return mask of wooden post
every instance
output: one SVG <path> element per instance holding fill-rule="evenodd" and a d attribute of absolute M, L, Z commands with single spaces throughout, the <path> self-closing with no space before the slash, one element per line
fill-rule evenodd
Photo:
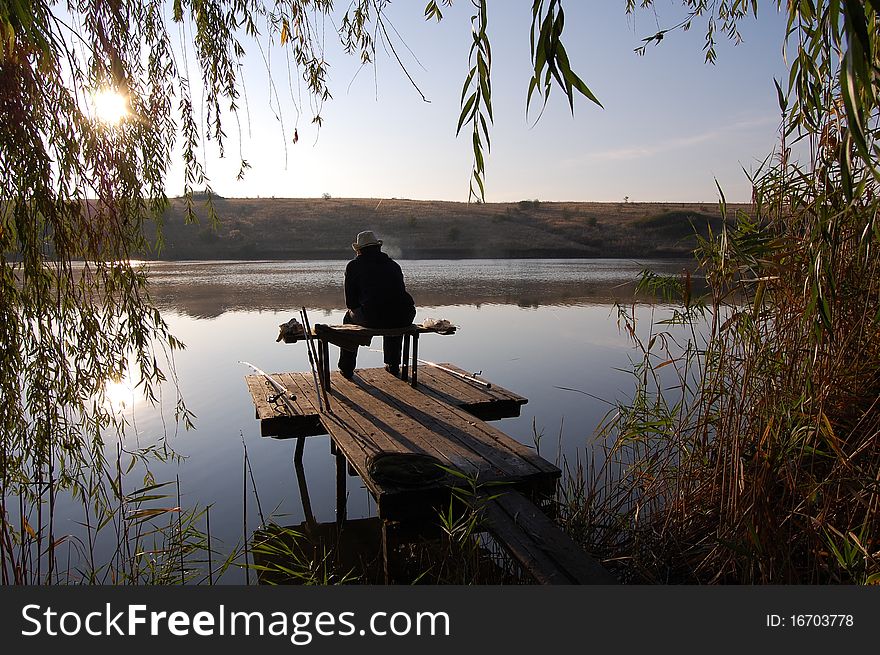
<path fill-rule="evenodd" d="M 418 352 L 418 343 L 419 337 L 418 333 L 413 333 L 412 358 L 412 365 L 411 386 L 416 388 L 417 384 L 417 374 Z"/>
<path fill-rule="evenodd" d="M 384 579 L 385 584 L 392 584 L 392 580 L 390 560 L 395 552 L 397 541 L 395 526 L 387 519 L 382 519 L 382 551 Z"/>
<path fill-rule="evenodd" d="M 294 466 L 306 523 L 309 528 L 314 530 L 318 527 L 312 511 L 302 459 L 303 446 L 305 438 L 299 436 L 294 457 Z"/>
<path fill-rule="evenodd" d="M 403 349 L 400 378 L 405 381 L 408 379 L 408 362 L 410 347 L 411 334 L 408 332 L 404 334 L 403 341 Z"/>
<path fill-rule="evenodd" d="M 342 525 L 346 521 L 347 503 L 347 497 L 346 476 L 347 470 L 346 459 L 342 452 L 337 451 L 336 458 L 336 520 L 338 525 Z"/>

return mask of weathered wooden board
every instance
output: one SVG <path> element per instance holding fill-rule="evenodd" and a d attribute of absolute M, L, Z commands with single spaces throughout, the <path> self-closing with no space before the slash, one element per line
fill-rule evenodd
<path fill-rule="evenodd" d="M 327 434 L 319 419 L 318 400 L 311 373 L 296 372 L 292 373 L 272 373 L 272 377 L 295 395 L 294 405 L 297 412 L 291 413 L 282 402 L 268 402 L 275 392 L 262 375 L 246 375 L 246 382 L 255 406 L 257 419 L 261 421 L 261 435 L 286 438 Z M 440 369 L 425 365 L 420 367 L 419 383 L 415 390 L 423 394 L 460 408 L 483 420 L 490 420 L 518 416 L 522 405 L 528 402 L 525 398 L 494 384 L 487 388 L 464 380 Z M 407 384 L 380 368 L 357 369 L 355 379 L 360 379 L 381 390 L 395 393 Z M 443 363 L 442 366 L 468 375 L 465 371 L 452 364 Z M 331 379 L 333 385 L 338 376 L 333 375 Z"/>
<path fill-rule="evenodd" d="M 440 399 L 450 404 L 460 407 L 482 420 L 493 420 L 519 416 L 521 406 L 527 403 L 527 399 L 504 388 L 492 383 L 488 387 L 478 383 L 465 380 L 439 368 L 422 363 L 419 367 L 419 380 L 417 388 L 423 393 Z M 388 374 L 381 369 L 366 369 L 357 373 L 365 379 L 375 384 Z M 470 373 L 451 363 L 439 363 L 443 367 L 455 371 L 464 376 L 469 376 Z"/>
<path fill-rule="evenodd" d="M 261 375 L 247 375 L 245 380 L 255 406 L 256 418 L 260 421 L 261 435 L 285 438 L 326 434 L 326 431 L 321 424 L 314 389 L 309 394 L 305 389 L 307 384 L 311 384 L 311 376 L 302 373 L 269 374 L 289 392 L 287 397 L 292 399 L 291 404 L 296 411 L 292 413 L 290 408 L 283 402 L 271 400 L 276 393 L 272 385 Z"/>
<path fill-rule="evenodd" d="M 483 504 L 483 524 L 496 538 L 498 542 L 532 579 L 541 584 L 617 584 L 615 578 L 597 561 L 583 550 L 535 505 L 522 495 L 515 492 L 507 492 Z"/>
<path fill-rule="evenodd" d="M 458 444 L 476 457 L 491 462 L 510 473 L 516 470 L 526 476 L 543 472 L 558 472 L 557 468 L 536 455 L 534 451 L 492 426 L 474 417 L 460 407 L 456 407 L 440 399 L 422 393 L 420 388 L 413 388 L 392 377 L 392 383 L 384 385 L 365 385 L 366 390 L 387 405 L 395 408 L 415 418 L 430 428 L 432 432 L 442 436 L 444 447 L 448 444 Z"/>

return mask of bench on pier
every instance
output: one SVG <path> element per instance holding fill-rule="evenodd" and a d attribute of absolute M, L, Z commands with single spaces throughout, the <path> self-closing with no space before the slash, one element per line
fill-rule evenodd
<path fill-rule="evenodd" d="M 324 383 L 329 385 L 330 364 L 328 344 L 332 344 L 344 349 L 353 349 L 359 346 L 369 346 L 374 337 L 403 337 L 402 363 L 400 374 L 401 379 L 406 380 L 410 379 L 413 387 L 418 386 L 418 343 L 419 335 L 427 333 L 446 335 L 454 334 L 457 328 L 447 321 L 437 321 L 429 319 L 423 323 L 395 328 L 369 328 L 354 324 L 333 325 L 319 324 L 310 327 L 308 339 L 319 341 L 316 349 L 318 373 Z M 294 343 L 305 337 L 305 328 L 293 320 L 292 324 L 283 324 L 277 340 L 287 343 Z M 410 352 L 412 353 L 410 365 Z"/>
<path fill-rule="evenodd" d="M 323 371 L 324 379 L 329 385 L 330 364 L 328 344 L 350 349 L 359 346 L 369 346 L 374 337 L 403 337 L 403 348 L 400 375 L 401 380 L 410 380 L 411 386 L 416 387 L 418 383 L 418 345 L 419 335 L 427 333 L 452 334 L 455 330 L 454 326 L 439 329 L 429 326 L 413 324 L 399 328 L 369 328 L 352 324 L 336 325 L 314 324 L 312 334 L 319 342 L 319 370 Z"/>

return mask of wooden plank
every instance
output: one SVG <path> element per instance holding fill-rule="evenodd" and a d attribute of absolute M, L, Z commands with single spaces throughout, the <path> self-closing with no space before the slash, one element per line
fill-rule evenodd
<path fill-rule="evenodd" d="M 525 404 L 527 399 L 506 389 L 480 377 L 474 378 L 471 373 L 451 363 L 444 362 L 438 365 L 444 368 L 427 365 L 421 367 L 422 371 L 428 375 L 435 384 L 434 386 L 445 388 L 450 395 L 457 397 L 468 403 L 478 403 L 494 401 L 514 401 Z M 471 378 L 473 382 L 454 374 L 457 373 L 465 378 Z M 481 382 L 487 382 L 490 386 L 486 386 Z"/>
<path fill-rule="evenodd" d="M 250 375 L 245 378 L 248 389 L 254 402 L 256 415 L 260 422 L 262 436 L 292 437 L 313 435 L 325 433 L 316 414 L 310 411 L 310 405 L 304 402 L 297 386 L 292 384 L 288 374 L 272 374 L 273 379 L 289 391 L 288 398 L 291 408 L 285 402 L 268 403 L 268 397 L 275 392 L 262 375 Z"/>
<path fill-rule="evenodd" d="M 339 449 L 358 474 L 375 499 L 378 517 L 396 520 L 424 519 L 426 516 L 435 515 L 438 507 L 442 507 L 448 500 L 450 492 L 450 482 L 444 479 L 433 484 L 415 489 L 398 487 L 380 484 L 370 476 L 368 467 L 371 460 L 371 455 L 378 454 L 379 450 L 374 450 L 375 444 L 362 441 L 359 437 L 359 428 L 348 421 L 342 419 L 338 413 L 333 415 L 325 414 L 322 418 L 335 443 L 339 444 Z"/>
<path fill-rule="evenodd" d="M 481 507 L 481 524 L 487 528 L 507 553 L 519 566 L 528 577 L 540 584 L 572 584 L 571 580 L 558 568 L 549 555 L 541 550 L 526 534 L 521 531 L 513 520 L 495 502 L 489 502 Z"/>
<path fill-rule="evenodd" d="M 373 456 L 382 452 L 409 452 L 404 445 L 392 439 L 372 422 L 367 412 L 338 390 L 354 383 L 335 373 L 333 384 L 334 403 L 333 412 L 322 414 L 322 421 L 333 442 L 344 455 L 348 463 L 362 479 L 365 485 L 377 501 L 380 517 L 390 510 L 384 506 L 389 504 L 387 499 L 389 495 L 401 494 L 401 490 L 380 485 L 370 477 L 368 468 Z M 394 502 L 391 502 L 390 512 L 395 512 Z"/>
<path fill-rule="evenodd" d="M 311 414 L 315 415 L 319 414 L 319 408 L 317 395 L 311 373 L 294 372 L 296 373 L 289 373 L 279 374 L 282 383 L 293 390 L 297 393 L 297 401 L 304 414 Z"/>
<path fill-rule="evenodd" d="M 485 462 L 469 451 L 444 439 L 428 426 L 419 421 L 403 408 L 389 403 L 383 398 L 372 394 L 373 386 L 365 386 L 356 380 L 343 380 L 337 388 L 340 396 L 357 408 L 365 412 L 364 417 L 397 447 L 396 451 L 426 454 L 436 458 L 448 466 L 455 468 L 468 475 L 477 475 L 483 473 L 486 466 Z M 496 469 L 495 475 L 503 474 L 501 469 Z M 395 379 L 385 374 L 388 379 Z"/>
<path fill-rule="evenodd" d="M 475 404 L 492 399 L 481 393 L 466 383 L 461 381 L 457 384 L 452 380 L 453 376 L 424 365 L 422 369 L 419 390 L 425 393 L 433 393 L 439 397 L 444 398 L 445 402 L 458 406 Z"/>
<path fill-rule="evenodd" d="M 442 447 L 459 449 L 469 453 L 469 458 L 491 464 L 497 469 L 505 472 L 507 478 L 526 476 L 538 472 L 529 467 L 524 466 L 525 462 L 505 449 L 490 448 L 474 437 L 477 423 L 471 416 L 446 404 L 426 396 L 418 391 L 411 388 L 404 382 L 389 376 L 381 386 L 375 385 L 368 388 L 370 394 L 375 396 L 382 402 L 412 417 L 440 438 Z M 482 466 L 478 471 L 481 480 L 496 479 L 491 471 Z"/>
<path fill-rule="evenodd" d="M 342 445 L 336 450 L 342 450 L 346 457 L 347 461 L 355 467 L 359 474 L 366 470 L 366 463 L 372 455 L 382 452 L 372 442 L 368 442 L 359 438 L 360 428 L 348 417 L 338 413 L 334 415 L 323 415 L 322 421 L 332 439 L 333 444 Z"/>
<path fill-rule="evenodd" d="M 539 456 L 532 450 L 496 428 L 471 416 L 463 410 L 433 398 L 427 397 L 416 389 L 409 388 L 406 384 L 390 376 L 390 381 L 385 384 L 387 391 L 380 387 L 387 398 L 386 402 L 395 403 L 404 402 L 407 406 L 419 409 L 434 417 L 437 423 L 450 425 L 459 428 L 467 446 L 485 454 L 500 452 L 526 462 L 540 472 L 560 476 L 560 470 Z"/>
<path fill-rule="evenodd" d="M 422 365 L 421 370 L 423 377 L 420 383 L 443 391 L 453 397 L 457 398 L 459 403 L 476 403 L 491 400 L 492 396 L 483 389 L 458 378 L 447 372 L 428 365 Z"/>
<path fill-rule="evenodd" d="M 485 393 L 497 400 L 512 400 L 524 404 L 528 402 L 528 399 L 494 383 L 493 382 L 491 387 L 485 389 Z M 464 375 L 470 375 L 470 372 L 466 371 L 460 367 L 452 363 L 445 362 L 440 364 L 445 367 L 458 372 Z M 451 376 L 455 380 L 459 380 L 455 376 Z M 461 380 L 462 383 L 469 384 L 462 380 Z"/>
<path fill-rule="evenodd" d="M 430 375 L 426 381 L 423 377 L 415 391 L 425 394 L 431 394 L 441 399 L 449 404 L 457 406 L 469 399 L 457 394 L 447 385 Z M 389 374 L 382 369 L 368 369 L 357 373 L 366 381 L 378 388 L 389 389 L 398 389 L 397 383 L 405 382 Z M 423 367 L 420 377 L 425 376 L 425 367 Z"/>
<path fill-rule="evenodd" d="M 281 404 L 280 409 L 266 401 L 272 390 L 262 376 L 246 376 L 246 382 L 254 404 L 256 418 L 261 421 L 261 433 L 265 436 L 285 438 L 326 434 L 320 423 L 318 401 L 311 372 L 276 373 L 272 376 L 296 396 L 294 403 L 301 415 L 290 417 Z M 494 385 L 490 393 L 480 390 L 448 373 L 429 367 L 422 367 L 421 381 L 417 389 L 422 393 L 458 407 L 483 420 L 492 420 L 519 415 L 519 406 L 527 401 L 523 398 Z M 382 369 L 358 369 L 357 374 L 362 380 L 382 386 L 394 378 Z M 341 379 L 336 372 L 331 377 L 331 388 Z M 514 398 L 517 400 L 501 400 L 504 398 Z"/>
<path fill-rule="evenodd" d="M 258 418 L 271 418 L 277 416 L 287 416 L 291 414 L 283 403 L 274 404 L 268 402 L 268 397 L 275 392 L 266 379 L 261 375 L 247 375 L 245 379 L 248 389 L 253 399 Z"/>
<path fill-rule="evenodd" d="M 273 373 L 272 377 L 284 386 L 292 395 L 292 404 L 296 409 L 298 416 L 304 416 L 313 414 L 311 402 L 303 395 L 295 375 L 288 373 Z"/>
<path fill-rule="evenodd" d="M 426 365 L 421 367 L 419 390 L 428 395 L 432 395 L 445 402 L 459 407 L 483 420 L 493 420 L 519 416 L 521 406 L 527 403 L 527 399 L 494 384 L 488 388 L 463 380 L 448 372 Z M 455 370 L 465 375 L 470 375 L 462 369 L 451 364 L 443 363 L 442 366 Z M 376 374 L 371 372 L 363 377 L 372 381 Z"/>
<path fill-rule="evenodd" d="M 536 466 L 532 461 L 533 453 L 525 449 L 526 458 L 514 451 L 523 446 L 497 430 L 487 439 L 485 432 L 494 430 L 460 410 L 428 397 L 397 378 L 386 374 L 377 387 L 361 379 L 347 380 L 337 375 L 333 385 L 333 413 L 321 415 L 325 428 L 376 499 L 380 517 L 399 519 L 421 517 L 435 512 L 437 507 L 448 502 L 451 486 L 467 484 L 466 480 L 449 476 L 417 488 L 398 488 L 372 479 L 368 469 L 372 454 L 380 452 L 410 452 L 431 455 L 482 482 L 505 482 L 525 484 L 531 488 L 549 482 L 554 483 L 560 471 L 548 463 Z"/>
<path fill-rule="evenodd" d="M 555 479 L 560 475 L 560 470 L 514 439 L 493 427 L 474 418 L 463 410 L 451 406 L 436 399 L 427 397 L 418 390 L 410 388 L 407 384 L 389 375 L 381 387 L 375 385 L 370 391 L 387 404 L 398 407 L 401 411 L 414 416 L 421 422 L 441 434 L 451 443 L 456 443 L 496 466 L 506 473 L 504 479 L 511 481 L 520 481 L 535 476 L 549 476 Z M 497 479 L 487 471 L 481 474 L 481 480 L 485 481 Z"/>
<path fill-rule="evenodd" d="M 391 438 L 387 434 L 371 421 L 367 412 L 355 403 L 345 394 L 334 389 L 334 407 L 332 413 L 324 413 L 321 417 L 329 433 L 336 443 L 341 446 L 340 440 L 348 444 L 352 439 L 356 442 L 353 447 L 344 448 L 357 458 L 365 460 L 371 455 L 383 452 L 407 452 L 405 446 Z M 344 386 L 352 383 L 339 376 L 340 380 L 337 385 Z M 354 454 L 359 451 L 363 453 L 363 458 L 359 458 Z"/>
<path fill-rule="evenodd" d="M 498 541 L 529 575 L 542 584 L 616 584 L 616 579 L 598 562 L 582 549 L 556 524 L 537 507 L 521 494 L 514 492 L 506 492 L 483 505 L 483 518 L 486 525 Z"/>

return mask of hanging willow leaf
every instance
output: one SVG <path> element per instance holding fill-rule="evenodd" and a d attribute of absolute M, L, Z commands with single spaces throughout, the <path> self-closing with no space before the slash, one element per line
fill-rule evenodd
<path fill-rule="evenodd" d="M 462 127 L 466 121 L 472 118 L 473 114 L 472 108 L 473 109 L 478 97 L 478 93 L 474 91 L 463 105 L 456 130 L 456 136 L 460 133 Z"/>
<path fill-rule="evenodd" d="M 440 9 L 435 0 L 430 0 L 427 5 L 424 12 L 425 18 L 427 21 L 434 17 L 438 22 L 442 20 L 443 16 Z"/>
<path fill-rule="evenodd" d="M 526 100 L 527 114 L 535 91 L 542 100 L 542 112 L 548 101 L 552 87 L 551 79 L 555 81 L 567 98 L 571 111 L 574 112 L 574 95 L 575 91 L 602 108 L 602 104 L 580 77 L 572 70 L 562 39 L 564 24 L 564 13 L 561 0 L 533 0 L 530 40 L 533 74 L 529 83 Z"/>
<path fill-rule="evenodd" d="M 469 193 L 469 201 L 474 198 L 479 202 L 485 201 L 485 188 L 483 180 L 485 172 L 485 156 L 490 149 L 488 124 L 493 122 L 491 95 L 491 48 L 487 32 L 488 19 L 485 0 L 471 0 L 476 10 L 471 18 L 472 40 L 469 55 L 469 71 L 463 86 L 461 96 L 461 109 L 456 129 L 457 137 L 465 125 L 471 125 L 473 151 L 474 155 Z M 481 129 L 486 137 L 485 146 L 480 136 Z"/>

